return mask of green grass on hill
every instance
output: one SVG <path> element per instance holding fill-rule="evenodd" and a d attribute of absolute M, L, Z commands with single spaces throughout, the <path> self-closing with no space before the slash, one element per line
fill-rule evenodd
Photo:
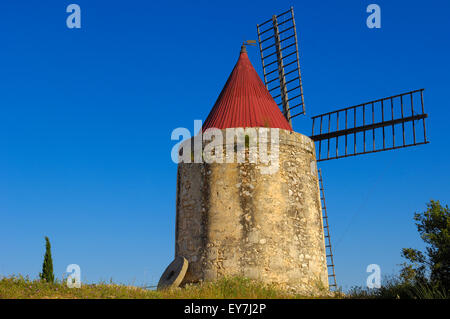
<path fill-rule="evenodd" d="M 273 285 L 269 285 L 243 278 L 225 278 L 213 283 L 205 283 L 160 291 L 144 289 L 139 287 L 122 285 L 110 283 L 85 284 L 78 288 L 68 288 L 65 282 L 58 282 L 50 284 L 40 280 L 32 280 L 20 276 L 0 277 L 0 299 L 302 299 L 315 297 L 291 294 L 278 288 Z M 371 289 L 360 287 L 355 287 L 345 294 L 336 293 L 334 297 L 326 297 L 324 298 L 379 299 L 449 299 L 450 295 L 443 290 L 425 285 L 413 285 L 404 283 L 390 278 L 380 289 Z"/>
<path fill-rule="evenodd" d="M 450 293 L 442 288 L 423 283 L 414 283 L 402 281 L 395 277 L 388 278 L 384 279 L 384 284 L 378 289 L 371 289 L 360 287 L 354 287 L 348 292 L 350 297 L 356 299 L 432 299 L 450 299 Z"/>
<path fill-rule="evenodd" d="M 196 285 L 189 285 L 183 288 L 168 289 L 161 291 L 149 290 L 138 287 L 103 283 L 82 285 L 81 288 L 68 288 L 66 284 L 59 282 L 51 284 L 37 280 L 32 280 L 18 276 L 0 278 L 0 299 L 5 299 L 9 298 L 16 299 L 117 299 L 206 299 L 273 299 L 308 298 L 304 296 L 294 295 L 276 288 L 276 287 L 264 284 L 244 278 L 226 278 L 214 283 L 204 283 Z"/>

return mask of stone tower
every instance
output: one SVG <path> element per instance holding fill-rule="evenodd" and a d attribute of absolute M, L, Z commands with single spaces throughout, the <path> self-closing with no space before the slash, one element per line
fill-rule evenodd
<path fill-rule="evenodd" d="M 302 293 L 317 293 L 322 289 L 328 290 L 328 278 L 319 187 L 314 142 L 308 137 L 293 131 L 254 69 L 243 46 L 236 65 L 202 128 L 203 134 L 214 127 L 227 137 L 227 130 L 236 128 L 245 134 L 245 147 L 238 149 L 246 155 L 244 161 L 179 163 L 177 176 L 176 229 L 176 256 L 187 258 L 189 265 L 182 283 L 193 283 L 201 281 L 213 281 L 224 276 L 242 276 L 274 284 Z M 277 167 L 269 173 L 263 171 L 270 164 L 249 160 L 252 149 L 260 150 L 263 142 L 273 161 L 271 165 Z M 235 136 L 218 142 L 213 155 L 221 155 L 225 158 L 236 151 Z M 205 150 L 205 141 L 203 141 L 201 150 Z M 266 134 L 269 130 L 271 139 Z"/>

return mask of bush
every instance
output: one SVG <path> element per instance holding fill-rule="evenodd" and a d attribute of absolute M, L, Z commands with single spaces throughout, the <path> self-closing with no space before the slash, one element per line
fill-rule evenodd
<path fill-rule="evenodd" d="M 42 269 L 42 273 L 39 274 L 40 278 L 45 281 L 49 283 L 54 283 L 53 262 L 52 263 L 51 248 L 51 247 L 49 239 L 46 235 L 45 239 L 46 243 L 46 250 L 43 263 Z"/>

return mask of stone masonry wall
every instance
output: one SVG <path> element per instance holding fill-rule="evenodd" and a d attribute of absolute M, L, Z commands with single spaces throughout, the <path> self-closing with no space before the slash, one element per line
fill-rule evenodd
<path fill-rule="evenodd" d="M 212 281 L 223 276 L 243 276 L 274 284 L 301 293 L 316 294 L 322 289 L 328 290 L 328 280 L 319 189 L 315 156 L 314 142 L 304 135 L 279 129 L 279 170 L 273 174 L 261 174 L 260 167 L 265 165 L 249 163 L 247 156 L 245 163 L 180 163 L 178 167 L 177 188 L 176 254 L 185 257 L 190 263 L 183 283 L 193 283 L 201 281 Z"/>

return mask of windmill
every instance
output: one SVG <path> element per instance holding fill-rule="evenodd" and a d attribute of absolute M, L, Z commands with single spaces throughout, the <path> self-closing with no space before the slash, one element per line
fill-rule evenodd
<path fill-rule="evenodd" d="M 216 280 L 226 277 L 241 276 L 280 286 L 284 289 L 307 295 L 323 294 L 322 288 L 337 287 L 321 169 L 317 169 L 317 162 L 428 143 L 426 137 L 423 101 L 423 89 L 388 97 L 341 109 L 312 117 L 312 132 L 310 137 L 292 130 L 292 119 L 305 114 L 297 36 L 293 8 L 256 26 L 264 76 L 262 80 L 252 65 L 245 46 L 258 44 L 253 40 L 244 42 L 235 65 L 215 103 L 197 135 L 179 145 L 178 154 L 175 238 L 175 259 L 161 276 L 160 287 L 173 286 Z M 234 162 L 236 150 L 256 150 L 256 135 L 263 135 L 260 150 L 273 152 L 275 161 L 269 164 L 276 169 L 267 173 L 265 163 L 250 161 L 250 155 Z M 210 148 L 210 139 L 215 133 L 218 137 L 214 139 L 214 154 L 221 158 L 225 156 L 232 161 L 202 161 L 202 156 L 195 162 L 195 149 L 200 156 Z M 242 140 L 240 149 L 235 143 L 235 138 Z M 266 134 L 269 128 L 271 132 L 270 142 Z M 423 121 L 423 127 L 416 125 L 416 121 Z M 245 143 L 248 134 L 248 148 Z"/>
<path fill-rule="evenodd" d="M 420 89 L 375 100 L 313 116 L 312 121 L 312 131 L 310 137 L 315 143 L 317 162 L 365 154 L 397 149 L 429 143 L 427 139 L 425 121 L 428 116 L 424 110 L 423 93 L 425 89 Z M 298 42 L 293 6 L 289 10 L 277 15 L 257 25 L 258 44 L 261 57 L 264 83 L 292 128 L 292 119 L 305 114 L 305 107 L 300 66 Z M 337 288 L 324 191 L 322 173 L 319 168 L 318 173 L 323 219 L 324 236 L 325 240 L 329 282 L 329 286 Z"/>

